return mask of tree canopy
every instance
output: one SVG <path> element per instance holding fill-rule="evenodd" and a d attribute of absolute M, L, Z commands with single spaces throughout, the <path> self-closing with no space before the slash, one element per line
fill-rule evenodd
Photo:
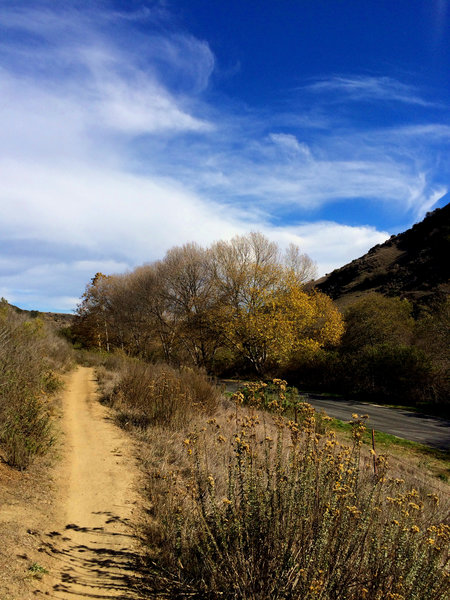
<path fill-rule="evenodd" d="M 292 244 L 283 255 L 278 245 L 259 233 L 252 233 L 219 242 L 206 249 L 194 243 L 170 249 L 162 260 L 144 266 L 124 275 L 106 276 L 98 272 L 88 285 L 78 308 L 78 331 L 90 345 L 106 349 L 120 348 L 131 354 L 196 365 L 212 370 L 218 355 L 226 356 L 229 363 L 240 361 L 259 374 L 286 363 L 302 351 L 314 351 L 326 345 L 338 343 L 343 331 L 342 317 L 330 299 L 321 293 L 306 293 L 302 285 L 315 275 L 315 266 L 312 260 Z"/>

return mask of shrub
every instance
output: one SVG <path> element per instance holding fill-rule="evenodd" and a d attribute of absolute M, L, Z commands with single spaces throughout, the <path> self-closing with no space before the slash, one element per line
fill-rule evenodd
<path fill-rule="evenodd" d="M 1 439 L 7 458 L 7 462 L 12 466 L 24 470 L 30 463 L 34 456 L 45 454 L 53 443 L 54 439 L 50 414 L 44 402 L 34 397 L 25 399 L 10 411 L 3 423 L 1 430 Z"/>
<path fill-rule="evenodd" d="M 372 347 L 368 346 L 359 352 L 346 357 L 347 369 L 347 388 L 349 392 L 362 396 L 367 399 L 373 399 L 398 403 L 413 404 L 430 398 L 429 388 L 432 382 L 432 367 L 430 362 L 423 351 L 413 346 L 395 346 L 388 344 L 381 344 Z"/>
<path fill-rule="evenodd" d="M 378 476 L 374 475 L 359 453 L 364 421 L 355 415 L 353 426 L 354 445 L 350 447 L 341 446 L 332 434 L 317 435 L 314 412 L 312 408 L 302 427 L 294 422 L 277 421 L 278 434 L 272 439 L 264 426 L 262 435 L 258 416 L 248 414 L 236 418 L 236 430 L 228 443 L 217 431 L 215 419 L 210 420 L 211 429 L 190 434 L 184 443 L 191 461 L 191 476 L 184 488 L 168 482 L 167 494 L 178 494 L 160 532 L 160 549 L 148 563 L 147 592 L 152 597 L 245 599 L 344 600 L 445 600 L 449 591 L 448 575 L 450 527 L 438 521 L 438 497 L 432 494 L 423 498 L 416 489 L 407 487 L 403 480 L 387 478 L 385 458 L 377 456 Z M 213 475 L 210 469 L 211 453 L 206 443 L 212 436 L 216 438 L 223 464 L 221 473 Z"/>
<path fill-rule="evenodd" d="M 160 425 L 181 428 L 189 422 L 192 412 L 202 412 L 209 413 L 216 407 L 219 397 L 219 392 L 201 371 L 186 368 L 178 370 L 165 364 L 149 364 L 136 361 L 128 361 L 124 366 L 120 378 L 111 395 L 110 401 L 118 409 L 119 421 L 123 426 L 132 426 L 145 429 L 150 425 Z"/>
<path fill-rule="evenodd" d="M 8 463 L 20 469 L 26 468 L 35 455 L 44 453 L 52 443 L 50 415 L 46 401 L 46 395 L 57 390 L 62 385 L 55 371 L 70 366 L 71 355 L 66 343 L 53 332 L 38 318 L 29 321 L 23 316 L 16 313 L 5 302 L 0 305 L 0 446 Z"/>

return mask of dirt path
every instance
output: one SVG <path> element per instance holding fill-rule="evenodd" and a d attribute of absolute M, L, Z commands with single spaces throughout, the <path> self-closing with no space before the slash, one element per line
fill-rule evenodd
<path fill-rule="evenodd" d="M 63 412 L 64 454 L 56 479 L 59 495 L 56 499 L 56 520 L 60 525 L 56 530 L 47 533 L 46 551 L 54 557 L 52 571 L 53 581 L 50 590 L 42 591 L 46 596 L 60 600 L 72 599 L 107 598 L 134 599 L 139 598 L 133 590 L 134 574 L 133 570 L 136 542 L 131 525 L 136 515 L 137 496 L 135 491 L 138 472 L 132 453 L 132 442 L 111 420 L 108 409 L 98 402 L 96 381 L 92 369 L 80 367 L 71 375 L 63 400 Z"/>

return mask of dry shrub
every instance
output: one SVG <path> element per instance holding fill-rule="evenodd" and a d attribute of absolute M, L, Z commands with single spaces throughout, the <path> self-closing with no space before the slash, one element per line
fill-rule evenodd
<path fill-rule="evenodd" d="M 131 426 L 144 429 L 152 425 L 169 426 L 176 429 L 186 426 L 194 413 L 209 413 L 215 409 L 220 394 L 203 373 L 197 370 L 186 368 L 179 370 L 165 364 L 148 364 L 136 361 L 128 361 L 124 366 L 120 378 L 111 395 L 111 402 L 118 411 L 119 422 L 124 426 Z"/>
<path fill-rule="evenodd" d="M 5 303 L 0 303 L 0 445 L 7 463 L 21 469 L 26 468 L 34 455 L 44 453 L 52 443 L 51 422 L 49 407 L 46 399 L 49 394 L 57 390 L 62 385 L 56 371 L 69 367 L 71 363 L 71 353 L 66 342 L 60 338 L 39 319 L 28 320 L 23 316 L 18 314 Z"/>
<path fill-rule="evenodd" d="M 77 361 L 81 366 L 93 367 L 97 369 L 104 368 L 110 371 L 121 371 L 126 363 L 132 360 L 123 352 L 119 350 L 115 350 L 114 352 L 109 352 L 102 350 L 91 350 L 81 349 L 76 352 Z"/>
<path fill-rule="evenodd" d="M 6 455 L 8 464 L 22 470 L 30 464 L 34 456 L 45 454 L 53 443 L 54 439 L 51 417 L 51 412 L 44 400 L 32 396 L 24 399 L 8 412 L 3 422 L 1 439 Z"/>
<path fill-rule="evenodd" d="M 210 384 L 193 371 L 177 371 L 165 365 L 147 365 L 136 363 L 127 365 L 111 397 L 124 423 L 135 425 L 134 431 L 142 442 L 141 461 L 147 471 L 148 519 L 142 531 L 147 548 L 140 579 L 143 597 L 251 600 L 364 600 L 446 600 L 449 592 L 449 553 L 448 498 L 430 493 L 413 483 L 389 474 L 384 456 L 376 456 L 377 476 L 373 471 L 374 456 L 362 454 L 361 441 L 366 424 L 356 414 L 353 425 L 353 445 L 342 445 L 327 428 L 327 419 L 306 403 L 296 402 L 296 422 L 258 410 L 268 399 L 255 384 L 246 397 L 239 391 L 234 396 L 235 404 L 217 402 L 217 392 L 211 396 Z M 285 382 L 277 379 L 269 399 L 271 410 L 282 412 L 285 407 Z M 206 408 L 212 413 L 208 418 L 201 414 Z"/>
<path fill-rule="evenodd" d="M 450 528 L 443 520 L 449 507 L 434 494 L 421 494 L 410 482 L 389 478 L 384 457 L 377 457 L 378 477 L 373 476 L 372 461 L 361 459 L 361 444 L 364 422 L 355 416 L 353 446 L 342 446 L 331 432 L 318 433 L 314 408 L 302 405 L 301 425 L 278 418 L 267 424 L 262 413 L 239 407 L 226 418 L 220 411 L 201 428 L 197 421 L 188 435 L 174 434 L 167 440 L 160 434 L 148 460 L 151 471 L 149 486 L 153 501 L 153 519 L 147 529 L 149 552 L 144 592 L 151 598 L 190 598 L 328 600 L 445 600 L 450 590 L 448 577 Z M 152 429 L 147 433 L 149 442 L 155 433 Z"/>

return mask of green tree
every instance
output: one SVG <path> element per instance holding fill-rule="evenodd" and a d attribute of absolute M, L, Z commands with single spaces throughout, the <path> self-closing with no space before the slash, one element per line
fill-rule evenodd
<path fill-rule="evenodd" d="M 389 298 L 377 293 L 373 293 L 365 296 L 348 307 L 344 314 L 345 326 L 345 332 L 342 339 L 342 346 L 345 351 L 354 352 L 368 346 L 390 343 L 397 344 L 409 344 L 412 339 L 414 327 L 414 321 L 412 317 L 412 306 L 408 301 L 397 298 Z"/>

